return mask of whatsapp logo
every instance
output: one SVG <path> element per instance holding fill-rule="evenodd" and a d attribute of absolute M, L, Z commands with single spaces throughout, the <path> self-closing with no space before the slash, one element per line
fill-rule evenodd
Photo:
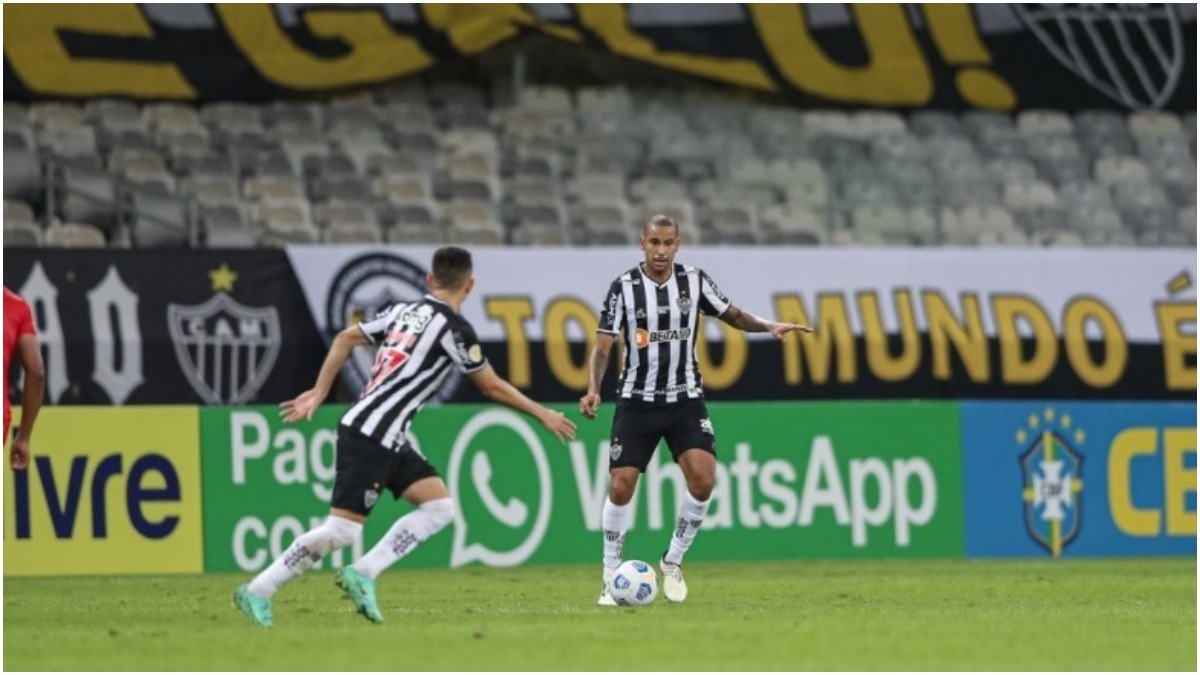
<path fill-rule="evenodd" d="M 550 468 L 542 441 L 525 419 L 513 411 L 493 408 L 476 414 L 463 426 L 452 447 L 449 460 L 448 479 L 450 488 L 460 505 L 455 514 L 455 529 L 450 564 L 454 569 L 476 561 L 495 568 L 519 565 L 530 557 L 543 541 L 549 522 L 552 504 L 552 486 Z M 529 457 L 536 471 L 528 471 Z"/>

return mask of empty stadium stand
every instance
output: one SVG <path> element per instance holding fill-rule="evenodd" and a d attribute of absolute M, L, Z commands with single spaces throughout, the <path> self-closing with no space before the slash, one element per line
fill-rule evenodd
<path fill-rule="evenodd" d="M 212 103 L 198 106 L 96 99 L 83 103 L 4 103 L 5 246 L 250 247 L 322 242 L 460 243 L 535 246 L 628 244 L 646 217 L 663 211 L 682 220 L 685 244 L 847 246 L 1194 246 L 1196 242 L 1196 115 L 1025 110 L 1017 114 L 806 110 L 747 102 L 696 89 L 526 86 L 513 104 L 491 106 L 482 88 L 442 81 L 429 87 L 408 82 L 322 103 Z"/>

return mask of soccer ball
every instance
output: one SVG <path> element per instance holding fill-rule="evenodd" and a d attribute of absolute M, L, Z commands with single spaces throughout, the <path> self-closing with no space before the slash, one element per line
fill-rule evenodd
<path fill-rule="evenodd" d="M 658 585 L 657 577 L 651 566 L 640 560 L 630 560 L 624 562 L 615 570 L 611 585 L 610 592 L 613 599 L 618 605 L 627 606 L 636 606 L 647 605 L 654 601 L 657 595 Z"/>

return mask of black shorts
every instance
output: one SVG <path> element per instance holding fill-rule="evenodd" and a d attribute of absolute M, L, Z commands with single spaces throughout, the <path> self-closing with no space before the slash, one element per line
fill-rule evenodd
<path fill-rule="evenodd" d="M 439 475 L 435 468 L 409 444 L 405 443 L 398 451 L 388 448 L 348 427 L 338 426 L 336 476 L 330 506 L 368 516 L 384 488 L 388 489 L 397 500 L 408 487 L 419 480 Z"/>
<path fill-rule="evenodd" d="M 613 420 L 609 458 L 609 470 L 621 467 L 635 467 L 644 472 L 660 440 L 665 439 L 675 461 L 687 450 L 697 448 L 715 455 L 715 436 L 706 405 L 702 399 L 690 399 L 669 403 L 651 403 L 622 398 L 618 399 Z"/>

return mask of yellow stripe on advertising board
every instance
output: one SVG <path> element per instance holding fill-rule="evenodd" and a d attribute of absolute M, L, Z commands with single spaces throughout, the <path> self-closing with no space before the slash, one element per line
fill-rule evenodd
<path fill-rule="evenodd" d="M 198 409 L 190 406 L 100 407 L 49 407 L 41 409 L 32 443 L 33 460 L 27 472 L 4 471 L 4 574 L 11 576 L 160 573 L 197 573 L 203 569 Z"/>

